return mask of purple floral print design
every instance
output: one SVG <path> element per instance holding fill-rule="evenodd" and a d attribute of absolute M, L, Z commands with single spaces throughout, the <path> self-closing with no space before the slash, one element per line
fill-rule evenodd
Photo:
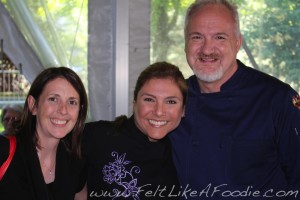
<path fill-rule="evenodd" d="M 113 190 L 116 195 L 113 199 L 115 199 L 118 197 L 124 197 L 126 198 L 131 197 L 135 200 L 139 200 L 139 189 L 137 185 L 137 179 L 132 175 L 135 173 L 140 173 L 140 169 L 138 166 L 134 166 L 128 171 L 126 170 L 125 166 L 131 163 L 131 161 L 129 161 L 125 160 L 126 153 L 123 154 L 119 156 L 119 154 L 115 151 L 110 154 L 115 158 L 114 162 L 109 162 L 109 164 L 104 166 L 103 171 L 102 169 L 103 175 L 104 175 L 103 180 L 108 183 L 111 184 L 115 183 L 124 188 L 125 189 L 121 192 L 118 188 Z"/>

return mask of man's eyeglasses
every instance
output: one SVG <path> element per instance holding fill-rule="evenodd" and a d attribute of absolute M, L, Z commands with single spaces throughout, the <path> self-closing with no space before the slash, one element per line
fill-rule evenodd
<path fill-rule="evenodd" d="M 17 121 L 20 119 L 17 117 L 4 117 L 3 120 L 3 122 L 8 122 L 13 121 L 11 122 Z"/>

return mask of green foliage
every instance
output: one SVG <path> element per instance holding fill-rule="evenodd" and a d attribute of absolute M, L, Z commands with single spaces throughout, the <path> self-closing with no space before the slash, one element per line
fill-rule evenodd
<path fill-rule="evenodd" d="M 299 67 L 300 61 L 300 43 L 299 39 L 300 31 L 300 25 L 298 17 L 300 13 L 300 3 L 292 0 L 267 0 L 263 1 L 254 1 L 257 3 L 251 6 L 245 5 L 240 6 L 242 10 L 248 10 L 245 15 L 241 15 L 241 22 L 247 22 L 247 26 L 244 25 L 242 29 L 244 38 L 252 52 L 258 64 L 259 69 L 277 77 L 286 82 L 292 85 L 295 89 L 299 91 L 300 85 L 300 71 Z"/>
<path fill-rule="evenodd" d="M 4 131 L 4 128 L 2 122 L 0 124 L 0 133 Z M 0 109 L 0 117 L 2 113 L 2 109 Z"/>
<path fill-rule="evenodd" d="M 151 36 L 157 39 L 153 40 L 152 47 L 152 49 L 156 49 L 155 54 L 152 55 L 156 57 L 156 60 L 161 60 L 168 56 L 168 51 L 173 42 L 172 37 L 169 36 L 169 30 L 173 28 L 177 22 L 177 18 L 179 14 L 180 2 L 177 0 L 163 0 L 165 1 L 154 0 L 152 3 L 152 25 L 151 29 L 152 33 Z M 164 40 L 164 44 L 165 48 L 159 48 L 160 45 L 162 40 Z"/>
<path fill-rule="evenodd" d="M 71 68 L 78 72 L 87 86 L 87 42 L 88 38 L 87 27 L 88 22 L 87 15 L 88 10 L 87 8 L 88 0 L 26 0 L 25 3 L 36 24 L 41 31 L 52 51 L 53 51 L 60 62 L 59 65 L 65 65 Z M 6 4 L 6 0 L 0 0 Z M 28 42 L 34 46 L 32 41 Z M 24 34 L 25 38 L 28 35 Z M 36 53 L 39 57 L 39 52 Z M 30 41 L 29 37 L 26 38 Z M 10 10 L 9 6 L 7 10 Z M 22 30 L 22 28 L 18 27 Z"/>
<path fill-rule="evenodd" d="M 186 62 L 183 62 L 181 55 L 184 55 L 183 30 L 184 17 L 187 7 L 195 0 L 152 0 L 151 3 L 152 7 L 151 20 L 151 58 L 152 62 L 158 61 L 171 60 L 175 64 L 182 67 L 186 65 Z"/>
<path fill-rule="evenodd" d="M 45 36 L 48 38 L 50 46 L 51 44 L 54 50 L 55 49 L 59 48 L 54 40 L 59 39 L 61 43 L 62 43 L 60 47 L 64 49 L 67 54 L 67 58 L 72 66 L 79 66 L 83 67 L 87 66 L 86 57 L 82 58 L 82 55 L 87 55 L 87 50 L 86 46 L 87 42 L 87 1 L 79 0 L 60 0 L 44 1 L 28 0 L 28 6 L 38 23 Z M 77 26 L 79 19 L 81 23 Z M 57 34 L 57 38 L 54 38 L 55 34 Z"/>

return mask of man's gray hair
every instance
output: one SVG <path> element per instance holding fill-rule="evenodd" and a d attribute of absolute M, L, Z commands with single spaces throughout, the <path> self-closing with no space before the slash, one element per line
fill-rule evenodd
<path fill-rule="evenodd" d="M 240 33 L 239 16 L 237 9 L 238 9 L 236 5 L 232 3 L 227 0 L 194 0 L 196 1 L 192 4 L 190 6 L 187 10 L 185 20 L 185 25 L 184 29 L 185 39 L 187 36 L 187 27 L 191 16 L 198 10 L 206 6 L 207 5 L 215 5 L 217 4 L 225 6 L 231 13 L 233 18 L 235 22 L 236 29 L 235 32 L 236 36 L 238 36 L 242 33 Z"/>

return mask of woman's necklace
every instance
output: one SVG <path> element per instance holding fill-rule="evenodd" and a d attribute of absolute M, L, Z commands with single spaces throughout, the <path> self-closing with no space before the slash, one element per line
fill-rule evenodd
<path fill-rule="evenodd" d="M 51 167 L 49 167 L 42 161 L 41 160 L 41 164 L 43 176 L 46 184 L 48 184 L 54 181 L 55 179 L 55 162 L 53 163 Z"/>
<path fill-rule="evenodd" d="M 55 163 L 53 164 L 51 168 L 46 165 L 44 165 L 46 164 L 42 162 L 42 170 L 44 178 L 46 184 L 51 183 L 55 180 Z"/>
<path fill-rule="evenodd" d="M 45 167 L 49 174 L 50 175 L 52 175 L 54 173 L 55 169 L 55 161 L 51 167 L 48 167 L 42 160 L 42 165 Z"/>
<path fill-rule="evenodd" d="M 56 165 L 55 158 L 54 161 L 52 164 L 53 165 L 47 165 L 42 158 L 40 154 L 40 152 L 38 152 L 38 155 L 40 163 L 42 170 L 42 174 L 43 172 L 44 179 L 47 184 L 53 182 L 55 178 L 55 167 Z"/>

